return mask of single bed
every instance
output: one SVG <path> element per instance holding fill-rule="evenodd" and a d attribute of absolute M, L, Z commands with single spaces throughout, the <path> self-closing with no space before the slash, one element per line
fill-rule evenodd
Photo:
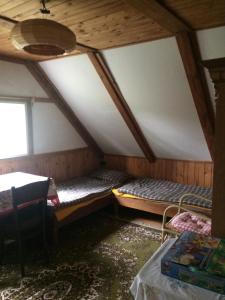
<path fill-rule="evenodd" d="M 92 173 L 87 176 L 77 177 L 73 179 L 63 183 L 57 185 L 58 202 L 53 203 L 55 204 L 50 203 L 50 212 L 53 216 L 54 224 L 54 238 L 56 242 L 58 234 L 58 229 L 64 225 L 81 218 L 108 205 L 113 203 L 114 197 L 111 189 L 118 187 L 122 184 L 129 179 L 129 175 L 123 172 L 113 170 L 103 169 L 99 169 Z"/>
<path fill-rule="evenodd" d="M 170 205 L 174 203 L 178 203 L 182 195 L 187 194 L 195 194 L 204 197 L 200 199 L 190 195 L 183 200 L 184 205 L 183 206 L 196 211 L 209 215 L 211 214 L 212 202 L 207 201 L 203 199 L 203 198 L 212 199 L 212 189 L 198 186 L 182 184 L 169 181 L 165 180 L 149 178 L 139 178 L 112 190 L 115 196 L 119 205 L 140 210 L 162 215 L 165 209 Z M 171 210 L 168 215 L 172 217 L 177 211 Z"/>

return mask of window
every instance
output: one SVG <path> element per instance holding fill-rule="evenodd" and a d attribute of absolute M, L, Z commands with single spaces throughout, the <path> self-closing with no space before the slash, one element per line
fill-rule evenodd
<path fill-rule="evenodd" d="M 1 101 L 0 104 L 0 159 L 18 156 L 25 155 L 29 153 L 28 132 L 28 117 L 27 113 L 28 109 L 27 104 L 28 103 L 20 102 Z"/>

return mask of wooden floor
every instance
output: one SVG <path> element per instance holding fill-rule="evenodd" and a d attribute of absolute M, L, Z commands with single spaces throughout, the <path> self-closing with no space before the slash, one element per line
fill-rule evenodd
<path fill-rule="evenodd" d="M 119 213 L 117 218 L 124 221 L 133 223 L 139 225 L 146 226 L 154 229 L 161 230 L 162 218 L 162 216 L 157 215 L 140 211 L 133 209 L 121 207 L 119 207 Z M 102 211 L 107 214 L 108 214 L 114 218 L 115 216 L 114 212 L 112 207 L 108 207 Z"/>

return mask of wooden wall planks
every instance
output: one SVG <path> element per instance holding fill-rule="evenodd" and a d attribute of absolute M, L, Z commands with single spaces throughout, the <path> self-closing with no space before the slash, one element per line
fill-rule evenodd
<path fill-rule="evenodd" d="M 88 148 L 83 148 L 79 149 L 58 152 L 32 155 L 14 158 L 4 159 L 0 159 L 0 174 L 19 171 L 40 175 L 53 177 L 57 183 L 59 182 L 67 180 L 77 176 L 84 175 L 93 170 L 99 166 L 99 161 L 95 154 Z"/>
<path fill-rule="evenodd" d="M 40 175 L 53 177 L 57 183 L 59 182 L 67 180 L 77 176 L 85 175 L 99 166 L 99 161 L 95 154 L 88 148 L 83 148 L 81 149 L 72 150 L 50 153 L 33 155 L 21 157 L 5 159 L 0 159 L 0 174 L 19 171 L 27 172 Z M 190 184 L 194 184 L 202 186 L 212 186 L 213 176 L 213 163 L 201 161 L 188 161 L 165 159 L 158 159 L 155 163 L 151 163 L 145 158 L 123 156 L 106 154 L 105 159 L 107 167 L 125 171 L 135 176 L 150 176 L 156 178 L 160 178 L 182 183 Z"/>
<path fill-rule="evenodd" d="M 132 175 L 137 176 L 150 176 L 154 178 L 164 179 L 187 184 L 192 184 L 202 186 L 211 187 L 213 179 L 213 162 L 197 161 L 174 160 L 170 159 L 159 159 L 154 163 L 149 163 L 149 161 L 144 158 L 113 155 L 106 154 L 105 157 L 106 165 L 107 167 L 125 171 Z"/>

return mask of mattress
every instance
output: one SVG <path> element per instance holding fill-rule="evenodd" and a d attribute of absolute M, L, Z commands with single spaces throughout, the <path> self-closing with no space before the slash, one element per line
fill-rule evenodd
<path fill-rule="evenodd" d="M 212 199 L 212 189 L 204 187 L 182 184 L 169 181 L 149 178 L 139 178 L 128 183 L 113 191 L 115 194 L 123 197 L 132 198 L 140 198 L 149 200 L 162 201 L 170 203 L 178 203 L 179 199 L 183 194 L 190 193 L 198 195 L 204 197 L 208 199 Z M 199 199 L 193 196 L 188 196 L 184 198 L 183 203 L 190 205 L 202 207 L 212 209 L 212 202 L 203 199 Z"/>
<path fill-rule="evenodd" d="M 118 182 L 107 181 L 99 179 L 84 176 L 82 177 L 78 177 L 64 183 L 60 184 L 57 186 L 57 190 L 59 201 L 59 207 L 67 206 L 73 204 L 77 204 L 91 199 L 91 197 L 96 197 L 102 195 L 103 195 L 107 192 L 111 192 L 112 188 L 118 186 Z"/>
<path fill-rule="evenodd" d="M 91 204 L 104 198 L 105 197 L 110 196 L 111 192 L 112 191 L 108 191 L 100 194 L 102 195 L 83 198 L 79 203 L 74 202 L 74 204 L 72 203 L 69 205 L 65 206 L 61 206 L 56 209 L 54 213 L 57 220 L 57 221 L 61 221 L 76 211 L 82 208 L 87 207 Z"/>

